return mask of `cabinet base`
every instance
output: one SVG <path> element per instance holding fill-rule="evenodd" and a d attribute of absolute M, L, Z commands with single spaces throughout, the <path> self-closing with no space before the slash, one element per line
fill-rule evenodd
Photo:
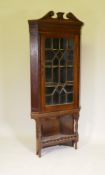
<path fill-rule="evenodd" d="M 57 145 L 64 145 L 73 147 L 76 149 L 77 149 L 78 135 L 78 126 L 79 110 L 75 110 L 77 111 L 67 112 L 69 111 L 64 111 L 49 113 L 42 113 L 37 115 L 36 113 L 34 118 L 36 122 L 36 153 L 40 158 L 41 156 L 41 151 L 43 148 L 52 146 Z"/>

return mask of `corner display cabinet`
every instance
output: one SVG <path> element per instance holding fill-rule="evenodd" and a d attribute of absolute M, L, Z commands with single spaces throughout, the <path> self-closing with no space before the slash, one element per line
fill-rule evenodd
<path fill-rule="evenodd" d="M 31 116 L 36 122 L 36 154 L 41 156 L 41 149 L 47 147 L 55 145 L 66 145 L 74 147 L 77 149 L 78 135 L 78 129 L 79 109 L 80 111 L 79 102 L 79 83 L 80 61 L 80 30 L 83 23 L 79 20 L 71 13 L 67 13 L 64 18 L 64 13 L 60 12 L 55 14 L 52 10 L 43 17 L 37 20 L 29 20 L 30 42 L 30 48 L 31 70 Z"/>

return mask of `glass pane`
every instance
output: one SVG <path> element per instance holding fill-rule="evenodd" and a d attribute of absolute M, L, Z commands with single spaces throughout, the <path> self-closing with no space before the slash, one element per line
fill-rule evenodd
<path fill-rule="evenodd" d="M 59 96 L 58 92 L 55 91 L 54 95 L 53 96 L 53 104 L 59 104 Z"/>
<path fill-rule="evenodd" d="M 68 67 L 67 70 L 67 80 L 69 81 L 73 81 L 73 67 Z"/>
<path fill-rule="evenodd" d="M 62 88 L 62 86 L 58 86 L 57 91 L 58 89 L 59 94 L 61 92 Z"/>
<path fill-rule="evenodd" d="M 52 60 L 53 56 L 54 56 L 54 52 L 51 50 L 46 50 L 45 53 L 45 60 Z"/>
<path fill-rule="evenodd" d="M 55 65 L 58 65 L 59 63 L 58 59 L 56 57 L 53 61 L 54 66 Z"/>
<path fill-rule="evenodd" d="M 59 50 L 54 50 L 53 48 L 53 54 L 52 59 L 55 60 L 53 59 L 58 58 L 58 54 Z"/>
<path fill-rule="evenodd" d="M 72 38 L 68 40 L 68 47 L 69 49 L 73 49 L 74 45 L 74 42 L 73 38 Z"/>
<path fill-rule="evenodd" d="M 66 49 L 67 45 L 67 40 L 62 38 L 60 40 L 60 49 Z"/>
<path fill-rule="evenodd" d="M 54 87 L 46 87 L 46 94 L 52 94 L 54 89 Z"/>
<path fill-rule="evenodd" d="M 46 96 L 46 103 L 47 105 L 51 105 L 52 103 L 52 96 Z"/>
<path fill-rule="evenodd" d="M 53 68 L 53 82 L 59 83 L 58 82 L 58 68 Z"/>
<path fill-rule="evenodd" d="M 45 71 L 46 82 L 51 82 L 52 81 L 51 68 L 46 68 Z"/>
<path fill-rule="evenodd" d="M 71 103 L 72 101 L 73 103 L 73 93 L 69 93 L 71 94 L 67 94 L 67 102 Z"/>
<path fill-rule="evenodd" d="M 64 91 L 62 91 L 62 93 L 60 95 L 60 103 L 63 104 L 61 103 L 66 103 L 66 95 Z"/>
<path fill-rule="evenodd" d="M 46 39 L 45 44 L 45 48 L 51 48 L 52 46 L 52 39 Z"/>
<path fill-rule="evenodd" d="M 45 63 L 47 67 L 48 66 L 51 66 L 52 65 L 52 61 L 48 60 L 47 59 Z"/>
<path fill-rule="evenodd" d="M 73 50 L 72 50 L 68 52 L 67 57 L 68 63 L 69 65 L 73 65 Z"/>
<path fill-rule="evenodd" d="M 67 61 L 68 65 L 73 65 L 73 50 L 69 51 L 71 50 L 67 51 L 65 51 L 62 58 L 66 61 Z"/>
<path fill-rule="evenodd" d="M 60 82 L 63 83 L 66 81 L 66 68 L 64 67 L 62 68 L 60 68 Z"/>
<path fill-rule="evenodd" d="M 66 60 L 65 59 L 61 59 L 60 61 L 60 65 L 65 66 L 66 62 Z"/>
<path fill-rule="evenodd" d="M 67 85 L 64 87 L 67 92 L 73 92 L 73 85 Z"/>
<path fill-rule="evenodd" d="M 53 39 L 53 49 L 59 49 L 59 40 L 60 39 L 57 38 Z"/>

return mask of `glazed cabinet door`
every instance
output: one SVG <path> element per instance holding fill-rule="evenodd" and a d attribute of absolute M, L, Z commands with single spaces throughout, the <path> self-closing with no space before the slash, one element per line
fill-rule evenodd
<path fill-rule="evenodd" d="M 78 103 L 79 79 L 79 36 L 77 35 L 62 35 L 58 34 L 60 35 L 42 35 L 41 38 L 41 92 L 42 110 L 45 111 L 65 110 L 69 110 L 78 107 Z"/>

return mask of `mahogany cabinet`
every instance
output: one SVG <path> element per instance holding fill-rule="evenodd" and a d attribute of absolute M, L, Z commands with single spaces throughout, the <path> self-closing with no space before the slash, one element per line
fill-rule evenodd
<path fill-rule="evenodd" d="M 41 156 L 41 149 L 45 147 L 56 145 L 62 145 L 74 146 L 77 150 L 78 134 L 78 129 L 79 109 L 80 111 L 79 102 L 79 92 L 80 58 L 80 36 L 81 26 L 84 24 L 71 13 L 67 13 L 64 18 L 64 13 L 60 12 L 56 13 L 56 15 L 53 11 L 49 11 L 45 16 L 40 19 L 36 20 L 29 20 L 30 44 L 30 53 L 31 75 L 31 116 L 36 122 L 36 154 Z"/>

